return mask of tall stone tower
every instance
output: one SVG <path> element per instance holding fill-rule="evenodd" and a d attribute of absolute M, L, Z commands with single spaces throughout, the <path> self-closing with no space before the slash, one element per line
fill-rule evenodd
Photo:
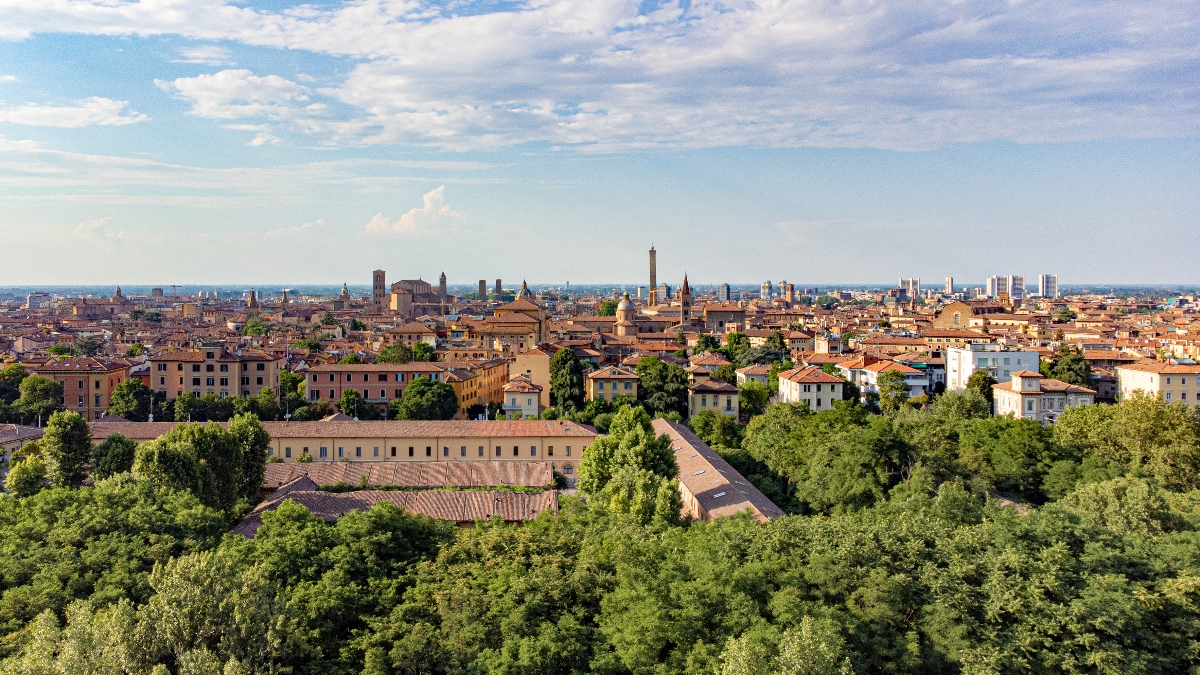
<path fill-rule="evenodd" d="M 447 295 L 447 284 L 446 275 L 442 272 L 439 278 L 439 297 L 442 302 L 445 302 Z"/>
<path fill-rule="evenodd" d="M 685 274 L 682 285 L 679 291 L 679 295 L 681 307 L 681 323 L 684 324 L 690 323 L 692 316 L 692 295 L 686 273 Z"/>
<path fill-rule="evenodd" d="M 649 250 L 649 271 L 650 275 L 649 284 L 649 293 L 648 306 L 656 306 L 658 303 L 658 286 L 656 280 L 656 252 L 652 244 Z"/>
<path fill-rule="evenodd" d="M 385 278 L 385 270 L 375 270 L 373 273 L 373 282 L 372 299 L 375 305 L 381 307 L 386 303 L 388 293 Z"/>
<path fill-rule="evenodd" d="M 487 302 L 487 287 L 486 280 L 482 279 L 478 281 L 478 299 L 483 302 Z"/>
<path fill-rule="evenodd" d="M 497 300 L 499 299 L 502 294 L 502 280 L 498 277 L 495 282 L 495 293 Z"/>

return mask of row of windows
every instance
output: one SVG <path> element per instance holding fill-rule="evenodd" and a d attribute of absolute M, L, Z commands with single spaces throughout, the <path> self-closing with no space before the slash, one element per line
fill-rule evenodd
<path fill-rule="evenodd" d="M 319 447 L 319 458 L 328 458 L 328 447 Z M 343 459 L 346 455 L 345 447 L 338 446 L 337 451 L 337 457 Z M 467 445 L 459 447 L 459 456 L 464 457 L 468 456 Z M 432 446 L 424 446 L 424 457 L 432 457 Z M 284 447 L 284 458 L 292 458 L 292 447 Z M 477 456 L 482 458 L 485 454 L 485 447 L 481 445 L 477 447 Z M 354 447 L 354 457 L 362 457 L 362 446 Z M 380 448 L 375 445 L 372 449 L 372 457 L 380 457 Z M 512 457 L 520 457 L 520 446 L 513 446 Z M 537 457 L 537 446 L 530 446 L 529 457 Z M 547 446 L 547 456 L 553 457 L 555 453 L 554 446 Z M 502 457 L 502 446 L 495 446 L 495 457 Z M 450 451 L 449 446 L 443 446 L 443 457 L 450 457 Z M 390 449 L 390 457 L 397 457 L 397 447 L 393 445 Z M 409 446 L 407 456 L 415 457 L 415 446 Z M 572 457 L 572 446 L 565 446 L 565 456 Z M 302 453 L 309 453 L 309 447 L 302 447 Z M 274 456 L 274 448 L 269 448 L 269 454 Z"/>
<path fill-rule="evenodd" d="M 192 377 L 191 382 L 192 386 L 201 386 L 201 377 Z M 207 377 L 204 383 L 207 386 L 215 386 L 214 381 L 219 378 Z M 219 382 L 220 386 L 228 386 L 229 382 L 229 378 L 225 377 L 220 377 Z M 241 377 L 241 385 L 250 385 L 249 377 Z M 256 377 L 256 384 L 260 386 L 264 384 L 263 377 Z M 165 385 L 165 377 L 160 377 L 159 385 Z M 179 385 L 184 385 L 184 378 L 180 377 Z"/>
<path fill-rule="evenodd" d="M 411 374 L 409 380 L 419 377 L 428 377 L 434 380 L 438 380 L 438 373 L 430 373 L 425 375 Z M 380 372 L 377 376 L 376 381 L 383 382 L 389 381 L 388 375 Z M 395 381 L 400 382 L 405 382 L 405 373 L 395 373 Z M 344 382 L 353 382 L 355 378 L 354 374 L 350 373 L 345 373 Z M 371 378 L 370 374 L 363 373 L 362 378 L 362 382 L 370 382 Z M 328 382 L 333 382 L 337 381 L 337 375 L 332 373 L 328 377 Z M 318 374 L 314 373 L 312 376 L 312 382 L 318 382 Z"/>
<path fill-rule="evenodd" d="M 725 410 L 732 410 L 733 400 L 733 396 L 727 396 L 725 403 Z M 700 402 L 701 407 L 707 407 L 707 395 L 701 395 Z M 713 398 L 713 407 L 719 407 L 720 396 L 714 395 Z"/>
<path fill-rule="evenodd" d="M 163 372 L 168 370 L 166 363 L 158 363 L 156 367 L 156 371 Z M 205 372 L 214 372 L 215 366 L 212 364 L 206 364 L 204 368 Z M 228 364 L 219 364 L 219 372 L 229 372 Z M 201 368 L 200 364 L 193 364 L 191 367 L 191 372 L 201 372 Z M 261 363 L 256 363 L 256 371 L 265 371 L 265 364 Z M 183 371 L 185 366 L 181 363 L 177 363 L 177 371 Z M 247 370 L 248 364 L 242 363 L 242 370 Z"/>
<path fill-rule="evenodd" d="M 622 382 L 614 381 L 610 382 L 612 391 L 618 390 L 618 384 L 623 384 L 623 390 L 633 390 L 633 384 L 631 380 L 626 380 Z M 601 380 L 598 383 L 597 389 L 602 391 L 605 390 L 605 381 Z"/>

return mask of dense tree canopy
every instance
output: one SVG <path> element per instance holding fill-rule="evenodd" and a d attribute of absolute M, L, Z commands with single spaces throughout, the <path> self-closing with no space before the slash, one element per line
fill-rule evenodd
<path fill-rule="evenodd" d="M 140 378 L 133 377 L 125 380 L 116 386 L 110 398 L 109 414 L 116 415 L 135 422 L 146 422 L 150 413 L 155 394 Z"/>
<path fill-rule="evenodd" d="M 389 418 L 397 420 L 445 420 L 452 419 L 458 408 L 458 400 L 451 385 L 424 377 L 417 377 L 410 381 L 403 391 L 402 399 L 392 399 L 388 405 Z"/>
<path fill-rule="evenodd" d="M 552 404 L 558 408 L 564 410 L 583 408 L 584 386 L 583 364 L 571 348 L 564 347 L 557 350 L 552 358 L 549 366 L 551 383 L 550 395 Z"/>
<path fill-rule="evenodd" d="M 672 412 L 685 416 L 688 410 L 687 399 L 688 381 L 687 372 L 681 367 L 672 363 L 666 363 L 654 357 L 643 357 L 636 370 L 639 379 L 638 398 L 648 411 L 660 415 Z"/>

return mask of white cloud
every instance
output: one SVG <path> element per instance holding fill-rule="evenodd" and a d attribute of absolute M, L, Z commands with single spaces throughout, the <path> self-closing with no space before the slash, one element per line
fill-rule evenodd
<path fill-rule="evenodd" d="M 278 145 L 283 141 L 272 134 L 265 132 L 260 132 L 251 140 L 246 144 L 250 146 L 260 146 L 268 144 Z"/>
<path fill-rule="evenodd" d="M 112 222 L 112 217 L 104 217 L 85 221 L 78 224 L 73 231 L 76 236 L 84 240 L 93 242 L 102 241 L 126 240 L 131 238 L 130 234 L 123 230 L 113 230 L 109 227 Z"/>
<path fill-rule="evenodd" d="M 313 222 L 306 222 L 300 225 L 296 226 L 271 230 L 264 234 L 269 237 L 276 236 L 292 235 L 312 230 L 319 227 L 323 227 L 325 223 L 324 219 L 318 219 Z"/>
<path fill-rule="evenodd" d="M 179 57 L 172 62 L 198 64 L 216 66 L 234 66 L 231 50 L 213 45 L 201 45 L 192 47 L 185 47 L 177 50 Z"/>
<path fill-rule="evenodd" d="M 83 0 L 67 3 L 9 0 L 0 7 L 0 37 L 21 38 L 37 33 L 71 32 L 111 35 L 177 34 L 190 38 L 306 51 L 359 62 L 350 73 L 330 87 L 310 90 L 288 78 L 234 70 L 159 84 L 193 104 L 193 114 L 220 119 L 255 118 L 338 145 L 413 144 L 468 150 L 538 141 L 599 151 L 650 147 L 761 146 L 863 146 L 908 149 L 998 138 L 1024 142 L 1200 135 L 1200 25 L 1190 4 L 1140 1 L 1097 3 L 1090 0 L 823 2 L 736 0 L 667 1 L 648 11 L 632 0 L 542 0 L 526 3 L 454 3 L 444 7 L 425 0 L 374 0 L 272 11 L 219 0 Z"/>
<path fill-rule="evenodd" d="M 7 74 L 5 75 L 0 75 L 0 83 L 11 83 L 17 81 L 17 77 L 14 75 Z"/>
<path fill-rule="evenodd" d="M 29 103 L 15 106 L 0 106 L 0 121 L 24 125 L 66 128 L 78 128 L 92 126 L 119 126 L 132 124 L 149 120 L 148 116 L 129 109 L 127 101 L 116 101 L 101 97 L 92 97 L 75 101 L 73 106 L 42 105 Z"/>
<path fill-rule="evenodd" d="M 465 216 L 452 210 L 445 200 L 445 184 L 423 195 L 423 206 L 408 210 L 393 222 L 381 213 L 376 214 L 367 224 L 365 229 L 368 234 L 388 234 L 393 233 L 416 234 L 427 233 L 442 226 L 449 221 L 465 221 Z"/>

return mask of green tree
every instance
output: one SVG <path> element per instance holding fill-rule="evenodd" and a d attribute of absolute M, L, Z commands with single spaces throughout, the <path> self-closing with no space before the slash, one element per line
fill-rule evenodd
<path fill-rule="evenodd" d="M 654 357 L 643 357 L 636 370 L 639 379 L 638 398 L 650 413 L 661 415 L 673 412 L 682 416 L 687 414 L 687 399 L 688 381 L 687 372 L 677 365 L 665 363 Z"/>
<path fill-rule="evenodd" d="M 20 395 L 13 405 L 14 409 L 21 413 L 28 423 L 38 419 L 45 421 L 55 411 L 62 409 L 63 399 L 63 386 L 57 382 L 35 375 L 30 375 L 22 380 L 19 385 Z"/>
<path fill-rule="evenodd" d="M 907 402 L 910 392 L 906 376 L 897 370 L 888 370 L 878 376 L 877 381 L 880 408 L 886 414 L 894 414 Z"/>
<path fill-rule="evenodd" d="M 668 435 L 656 436 L 652 428 L 650 415 L 642 408 L 626 406 L 616 412 L 608 435 L 597 438 L 584 453 L 580 466 L 579 488 L 590 494 L 599 494 L 618 471 L 626 467 L 646 470 L 665 478 L 676 478 L 678 470 Z"/>
<path fill-rule="evenodd" d="M 990 407 L 993 402 L 993 386 L 998 383 L 995 378 L 986 370 L 977 370 L 972 373 L 967 382 L 966 389 L 975 392 L 984 398 Z"/>
<path fill-rule="evenodd" d="M 1079 386 L 1091 388 L 1092 384 L 1092 376 L 1091 365 L 1084 357 L 1082 349 L 1076 349 L 1062 343 L 1057 349 L 1052 361 L 1042 361 L 1042 371 L 1045 376 Z"/>
<path fill-rule="evenodd" d="M 91 477 L 95 480 L 100 480 L 132 469 L 137 443 L 119 433 L 113 433 L 92 450 Z"/>
<path fill-rule="evenodd" d="M 735 331 L 725 334 L 725 345 L 720 351 L 732 362 L 736 362 L 742 353 L 750 348 L 749 337 L 743 333 Z"/>
<path fill-rule="evenodd" d="M 695 348 L 696 353 L 711 352 L 718 350 L 720 347 L 720 343 L 717 337 L 707 333 L 701 333 L 697 335 L 697 340 Z"/>
<path fill-rule="evenodd" d="M 381 350 L 377 356 L 376 363 L 395 364 L 400 364 L 407 363 L 413 360 L 413 352 L 406 345 L 397 343 L 386 347 Z"/>
<path fill-rule="evenodd" d="M 766 409 L 772 392 L 766 386 L 755 380 L 748 380 L 739 386 L 739 410 L 751 416 L 762 414 Z"/>
<path fill-rule="evenodd" d="M 361 364 L 365 363 L 361 357 L 354 353 L 350 353 L 342 357 L 338 362 L 340 364 Z"/>
<path fill-rule="evenodd" d="M 10 493 L 18 497 L 27 497 L 37 493 L 45 486 L 48 473 L 46 464 L 43 457 L 34 455 L 13 463 L 12 463 L 5 478 L 5 489 Z"/>
<path fill-rule="evenodd" d="M 203 408 L 198 397 L 191 393 L 186 391 L 181 393 L 173 402 L 174 421 L 181 422 L 198 421 L 202 421 L 203 417 Z"/>
<path fill-rule="evenodd" d="M 596 316 L 615 316 L 615 313 L 618 303 L 614 301 L 602 301 L 599 305 L 596 312 Z"/>
<path fill-rule="evenodd" d="M 126 357 L 134 357 L 141 356 L 147 353 L 146 347 L 140 343 L 133 343 L 126 349 Z"/>
<path fill-rule="evenodd" d="M 224 511 L 231 509 L 240 498 L 251 498 L 256 494 L 261 478 L 261 466 L 265 464 L 266 450 L 269 439 L 253 416 L 241 416 L 230 423 L 230 430 L 215 424 L 180 424 L 157 439 L 137 446 L 133 468 L 134 475 L 172 489 L 188 489 L 206 505 Z"/>
<path fill-rule="evenodd" d="M 358 319 L 352 319 L 348 326 L 348 329 L 354 331 L 364 331 L 368 330 L 368 326 L 365 323 Z"/>
<path fill-rule="evenodd" d="M 270 326 L 260 318 L 255 316 L 248 319 L 244 325 L 241 332 L 245 336 L 260 336 L 267 335 L 270 331 Z"/>
<path fill-rule="evenodd" d="M 988 401 L 976 389 L 965 389 L 961 391 L 948 390 L 933 400 L 929 409 L 936 418 L 947 421 L 956 421 L 976 419 L 982 419 L 990 416 L 992 409 Z"/>
<path fill-rule="evenodd" d="M 52 414 L 48 420 L 42 440 L 42 445 L 47 467 L 47 475 L 54 485 L 72 488 L 78 488 L 87 476 L 92 453 L 91 434 L 87 422 L 79 415 L 70 411 L 60 411 Z"/>
<path fill-rule="evenodd" d="M 75 356 L 79 353 L 75 348 L 64 344 L 56 344 L 48 348 L 47 352 L 50 356 L 59 357 L 70 357 Z"/>
<path fill-rule="evenodd" d="M 335 317 L 331 313 L 327 311 L 322 317 L 319 324 L 326 326 L 334 326 L 338 323 Z"/>
<path fill-rule="evenodd" d="M 138 378 L 129 378 L 116 386 L 110 398 L 109 414 L 116 415 L 135 422 L 145 422 L 148 418 L 154 398 L 154 392 Z"/>
<path fill-rule="evenodd" d="M 322 345 L 320 340 L 312 338 L 306 338 L 293 342 L 291 345 L 292 349 L 307 350 L 311 352 L 322 352 Z"/>
<path fill-rule="evenodd" d="M 424 377 L 416 377 L 403 389 L 402 399 L 393 399 L 388 403 L 389 418 L 396 420 L 448 420 L 453 418 L 458 408 L 458 402 L 453 389 L 450 385 Z"/>
<path fill-rule="evenodd" d="M 28 376 L 28 373 L 23 365 L 19 364 L 12 364 L 0 370 L 0 401 L 9 404 L 14 403 L 21 394 L 20 385 L 24 379 Z"/>
<path fill-rule="evenodd" d="M 961 433 L 960 446 L 961 462 L 964 471 L 984 479 L 983 490 L 992 488 L 1006 495 L 1022 497 L 1039 502 L 1044 500 L 1041 490 L 1046 475 L 1057 460 L 1071 459 L 1071 454 L 1060 449 L 1053 439 L 1052 430 L 1035 421 L 1001 416 L 972 421 Z"/>
<path fill-rule="evenodd" d="M 1062 306 L 1056 313 L 1053 320 L 1057 323 L 1069 323 L 1074 321 L 1077 316 L 1077 314 L 1068 307 Z"/>
<path fill-rule="evenodd" d="M 766 346 L 774 350 L 785 354 L 789 353 L 790 349 L 787 341 L 780 331 L 774 331 L 770 337 L 766 340 Z"/>
<path fill-rule="evenodd" d="M 714 369 L 711 376 L 714 379 L 722 381 L 737 386 L 737 375 L 736 370 L 732 364 L 723 364 Z"/>
<path fill-rule="evenodd" d="M 88 357 L 93 357 L 98 355 L 104 347 L 104 341 L 88 336 L 77 341 L 76 346 L 76 350 L 82 355 Z"/>
<path fill-rule="evenodd" d="M 549 366 L 551 383 L 551 399 L 554 406 L 565 410 L 583 408 L 584 390 L 584 384 L 583 365 L 571 348 L 565 347 L 557 350 L 552 358 Z"/>
<path fill-rule="evenodd" d="M 368 402 L 360 395 L 358 391 L 351 389 L 345 389 L 337 405 L 340 412 L 351 417 L 362 420 L 372 420 L 379 419 L 380 413 L 378 407 L 373 404 Z"/>
<path fill-rule="evenodd" d="M 271 441 L 270 435 L 264 430 L 256 416 L 249 414 L 242 414 L 231 419 L 227 427 L 227 433 L 238 446 L 241 457 L 241 485 L 239 491 L 241 497 L 250 500 L 255 500 L 261 487 Z"/>
<path fill-rule="evenodd" d="M 732 416 L 716 414 L 712 409 L 704 408 L 688 420 L 688 425 L 699 438 L 714 448 L 740 448 L 743 429 Z"/>
<path fill-rule="evenodd" d="M 425 342 L 417 342 L 412 346 L 413 361 L 422 362 L 433 362 L 437 360 L 437 355 L 435 347 Z"/>

